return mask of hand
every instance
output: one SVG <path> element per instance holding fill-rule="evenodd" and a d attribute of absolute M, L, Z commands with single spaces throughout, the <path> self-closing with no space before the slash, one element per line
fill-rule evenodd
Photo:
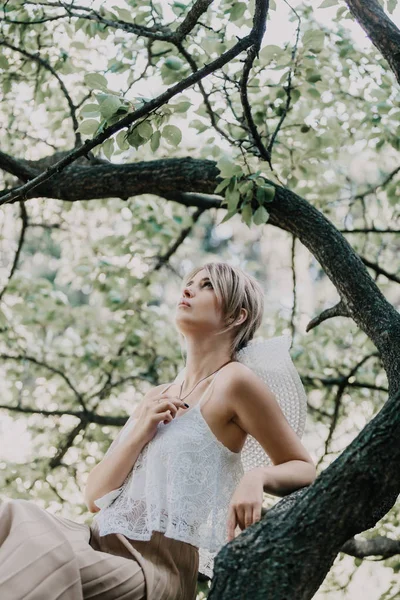
<path fill-rule="evenodd" d="M 159 392 L 156 394 L 152 393 L 145 397 L 140 406 L 140 411 L 138 414 L 138 422 L 137 427 L 146 443 L 150 441 L 154 437 L 157 432 L 158 425 L 162 420 L 165 425 L 174 419 L 179 408 L 187 408 L 182 400 L 175 396 L 169 395 L 163 392 Z"/>
<path fill-rule="evenodd" d="M 261 510 L 263 498 L 263 477 L 260 470 L 256 468 L 244 474 L 232 497 L 228 511 L 227 528 L 228 542 L 235 538 L 235 529 L 238 524 L 242 530 L 261 519 Z"/>

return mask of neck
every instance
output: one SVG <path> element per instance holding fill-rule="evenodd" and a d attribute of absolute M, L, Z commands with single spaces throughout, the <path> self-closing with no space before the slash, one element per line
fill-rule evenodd
<path fill-rule="evenodd" d="M 227 347 L 215 347 L 215 341 L 213 341 L 213 348 L 209 338 L 202 343 L 192 343 L 187 339 L 187 355 L 185 373 L 185 382 L 182 391 L 182 395 L 189 392 L 200 380 L 210 375 L 218 369 L 232 358 Z M 205 379 L 203 383 L 207 383 L 208 379 Z"/>

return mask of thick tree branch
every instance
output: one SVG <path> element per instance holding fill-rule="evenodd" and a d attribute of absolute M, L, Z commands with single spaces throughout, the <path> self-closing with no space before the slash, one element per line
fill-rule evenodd
<path fill-rule="evenodd" d="M 207 11 L 208 7 L 212 4 L 213 0 L 197 0 L 191 8 L 182 23 L 178 27 L 175 32 L 175 34 L 179 41 L 181 41 L 185 38 L 187 34 L 191 32 L 194 27 L 198 22 L 199 18 Z"/>
<path fill-rule="evenodd" d="M 381 556 L 382 560 L 400 554 L 400 540 L 393 540 L 393 539 L 378 535 L 371 539 L 355 539 L 353 538 L 349 540 L 342 546 L 341 551 L 349 555 L 360 558 L 365 558 L 371 556 Z"/>
<path fill-rule="evenodd" d="M 154 99 L 145 103 L 142 107 L 127 115 L 115 124 L 108 127 L 101 133 L 92 139 L 87 141 L 81 146 L 77 148 L 43 173 L 24 185 L 14 189 L 3 195 L 0 201 L 0 205 L 8 203 L 18 198 L 24 199 L 28 197 L 27 194 L 32 190 L 55 174 L 59 173 L 79 157 L 87 155 L 88 151 L 99 145 L 115 133 L 137 121 L 140 118 L 147 116 L 156 109 L 163 105 L 180 92 L 190 87 L 214 71 L 220 68 L 229 62 L 252 44 L 254 35 L 253 29 L 250 34 L 241 39 L 235 45 L 209 64 L 199 70 L 173 86 Z M 263 4 L 263 0 L 256 0 L 256 15 L 261 13 L 261 8 Z"/>
<path fill-rule="evenodd" d="M 208 598 L 222 600 L 230 598 L 251 597 L 257 600 L 267 597 L 282 599 L 309 600 L 314 596 L 345 542 L 353 536 L 374 526 L 393 506 L 400 492 L 400 446 L 397 442 L 400 435 L 400 388 L 368 424 L 342 454 L 319 475 L 312 485 L 301 489 L 285 497 L 269 510 L 261 520 L 246 528 L 240 535 L 223 547 L 215 559 L 214 574 Z M 380 469 L 377 465 L 377 457 L 383 457 Z"/>
<path fill-rule="evenodd" d="M 42 169 L 34 168 L 35 163 L 31 163 L 23 159 L 17 159 L 0 151 L 0 169 L 1 169 L 13 175 L 22 181 L 28 181 L 39 175 Z"/>
<path fill-rule="evenodd" d="M 316 258 L 340 294 L 344 310 L 370 338 L 382 354 L 385 369 L 392 384 L 400 378 L 400 368 L 397 357 L 400 351 L 399 314 L 385 298 L 369 274 L 363 262 L 344 237 L 318 210 L 298 195 L 270 181 L 275 190 L 275 200 L 267 205 L 270 214 L 269 225 L 274 225 L 297 236 Z M 74 201 L 112 197 L 128 198 L 139 194 L 150 193 L 191 206 L 208 209 L 221 207 L 221 199 L 204 196 L 212 193 L 220 180 L 219 171 L 214 161 L 188 158 L 167 159 L 122 165 L 102 164 L 84 167 L 75 165 L 37 188 L 31 195 Z M 254 199 L 254 209 L 258 208 L 258 202 Z"/>
<path fill-rule="evenodd" d="M 395 75 L 400 85 L 400 31 L 387 15 L 378 1 L 379 0 L 345 0 L 350 11 L 367 34 L 376 48 L 380 51 L 382 55 L 387 61 Z"/>

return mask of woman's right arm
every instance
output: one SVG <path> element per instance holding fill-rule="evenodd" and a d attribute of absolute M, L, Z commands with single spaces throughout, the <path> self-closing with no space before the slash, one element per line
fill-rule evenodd
<path fill-rule="evenodd" d="M 115 490 L 121 486 L 132 469 L 140 453 L 147 441 L 143 436 L 142 430 L 134 427 L 136 419 L 135 412 L 124 426 L 110 446 L 102 460 L 93 468 L 88 477 L 85 489 L 84 496 L 86 504 L 90 512 L 94 513 L 100 510 L 93 502 L 111 491 Z"/>
<path fill-rule="evenodd" d="M 155 387 L 147 393 L 140 404 L 128 420 L 108 449 L 103 459 L 93 468 L 88 477 L 84 494 L 85 501 L 90 512 L 96 512 L 108 504 L 119 495 L 121 487 L 133 468 L 142 449 L 156 434 L 159 422 L 167 423 L 173 419 L 179 407 L 188 406 L 178 398 L 165 397 L 164 393 L 166 390 L 165 385 Z M 159 403 L 153 402 L 157 398 Z"/>

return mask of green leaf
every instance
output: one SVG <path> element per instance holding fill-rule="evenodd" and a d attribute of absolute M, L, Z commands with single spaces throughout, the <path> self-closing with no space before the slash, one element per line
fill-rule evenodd
<path fill-rule="evenodd" d="M 243 15 L 246 9 L 246 3 L 242 2 L 237 2 L 232 5 L 232 6 L 230 10 L 230 20 L 232 21 L 236 21 L 240 19 Z"/>
<path fill-rule="evenodd" d="M 397 5 L 397 0 L 388 0 L 387 7 L 389 13 L 392 15 Z"/>
<path fill-rule="evenodd" d="M 160 131 L 156 131 L 152 134 L 151 138 L 150 145 L 152 151 L 155 152 L 158 150 L 160 143 L 161 135 Z"/>
<path fill-rule="evenodd" d="M 112 10 L 116 10 L 114 11 L 117 12 L 119 19 L 125 22 L 134 24 L 135 14 L 133 14 L 128 10 L 124 8 L 116 6 L 112 6 Z"/>
<path fill-rule="evenodd" d="M 236 165 L 228 156 L 224 155 L 218 160 L 216 167 L 220 170 L 221 177 L 225 178 L 227 177 L 231 177 L 234 175 L 240 175 L 243 173 L 241 165 Z"/>
<path fill-rule="evenodd" d="M 77 130 L 85 135 L 93 135 L 97 129 L 99 125 L 99 121 L 92 119 L 87 119 L 80 124 Z"/>
<path fill-rule="evenodd" d="M 138 132 L 141 137 L 147 141 L 148 140 L 149 140 L 153 133 L 153 129 L 151 124 L 147 121 L 142 121 L 137 127 Z"/>
<path fill-rule="evenodd" d="M 238 189 L 235 189 L 234 191 L 227 193 L 225 197 L 227 201 L 228 205 L 228 210 L 232 212 L 236 210 L 240 199 L 240 193 Z"/>
<path fill-rule="evenodd" d="M 236 213 L 237 215 L 236 211 L 232 212 L 228 211 L 227 212 L 224 217 L 219 224 L 221 224 L 227 221 L 232 218 Z"/>
<path fill-rule="evenodd" d="M 244 221 L 249 228 L 251 226 L 252 216 L 252 209 L 250 204 L 248 204 L 243 207 L 241 214 L 243 223 Z"/>
<path fill-rule="evenodd" d="M 322 80 L 320 73 L 315 72 L 311 71 L 306 77 L 306 81 L 310 82 L 311 83 L 315 83 Z"/>
<path fill-rule="evenodd" d="M 275 189 L 274 187 L 269 185 L 264 183 L 257 188 L 256 197 L 258 202 L 262 205 L 269 202 L 272 202 L 275 196 Z"/>
<path fill-rule="evenodd" d="M 183 65 L 183 61 L 179 58 L 175 56 L 171 56 L 166 59 L 164 63 L 166 67 L 170 68 L 169 69 L 177 71 L 181 69 Z"/>
<path fill-rule="evenodd" d="M 338 0 L 324 0 L 320 6 L 317 8 L 328 8 L 334 6 L 338 4 Z"/>
<path fill-rule="evenodd" d="M 8 69 L 9 65 L 8 59 L 3 55 L 0 55 L 0 68 L 5 70 Z"/>
<path fill-rule="evenodd" d="M 228 178 L 226 179 L 225 179 L 221 182 L 218 185 L 215 189 L 213 193 L 216 194 L 217 194 L 222 191 L 229 185 L 230 181 L 230 179 Z"/>
<path fill-rule="evenodd" d="M 315 88 L 311 88 L 311 87 L 306 90 L 308 95 L 312 96 L 311 97 L 319 99 L 320 97 L 320 92 Z"/>
<path fill-rule="evenodd" d="M 305 32 L 302 41 L 305 49 L 309 50 L 315 53 L 322 51 L 324 44 L 325 35 L 323 31 L 319 29 L 313 29 Z"/>
<path fill-rule="evenodd" d="M 98 104 L 90 103 L 92 104 L 87 104 L 83 106 L 79 114 L 83 117 L 99 116 L 100 112 L 100 108 Z"/>
<path fill-rule="evenodd" d="M 267 222 L 269 218 L 269 214 L 267 210 L 263 207 L 265 206 L 260 206 L 255 212 L 253 218 L 253 220 L 254 224 L 259 225 L 263 224 Z"/>
<path fill-rule="evenodd" d="M 84 80 L 85 82 L 90 88 L 95 89 L 105 90 L 108 91 L 107 86 L 108 83 L 106 78 L 102 75 L 98 73 L 89 73 L 84 76 Z"/>
<path fill-rule="evenodd" d="M 100 111 L 103 118 L 108 119 L 112 117 L 117 111 L 121 107 L 121 102 L 119 98 L 113 95 L 108 95 L 100 102 Z"/>
<path fill-rule="evenodd" d="M 121 150 L 126 150 L 130 147 L 126 139 L 126 131 L 124 130 L 120 130 L 122 131 L 119 131 L 115 138 L 118 146 Z"/>
<path fill-rule="evenodd" d="M 197 119 L 194 120 L 190 122 L 190 127 L 196 128 L 198 132 L 201 133 L 208 129 L 209 129 L 209 125 L 204 123 L 201 121 Z"/>
<path fill-rule="evenodd" d="M 168 143 L 174 146 L 178 146 L 181 141 L 182 137 L 182 135 L 181 130 L 177 127 L 173 125 L 167 125 L 163 128 L 162 133 L 162 135 L 166 140 Z"/>
<path fill-rule="evenodd" d="M 114 142 L 113 138 L 108 138 L 102 145 L 102 149 L 104 154 L 108 160 L 111 160 L 111 158 L 114 148 Z"/>
<path fill-rule="evenodd" d="M 127 142 L 132 146 L 136 148 L 136 149 L 145 143 L 146 139 L 145 141 L 140 135 L 137 130 L 137 128 L 135 128 L 130 132 L 128 133 L 127 138 Z"/>
<path fill-rule="evenodd" d="M 266 46 L 260 51 L 259 56 L 260 60 L 264 63 L 267 64 L 275 57 L 279 57 L 283 55 L 284 51 L 282 48 L 276 45 L 269 45 L 267 46 Z"/>
<path fill-rule="evenodd" d="M 239 183 L 238 188 L 241 194 L 244 194 L 253 188 L 253 183 L 247 179 L 242 181 Z"/>
<path fill-rule="evenodd" d="M 175 105 L 171 105 L 171 108 L 173 108 L 175 112 L 180 113 L 187 112 L 187 111 L 192 105 L 192 103 L 188 101 L 186 102 L 179 102 L 179 103 Z"/>

